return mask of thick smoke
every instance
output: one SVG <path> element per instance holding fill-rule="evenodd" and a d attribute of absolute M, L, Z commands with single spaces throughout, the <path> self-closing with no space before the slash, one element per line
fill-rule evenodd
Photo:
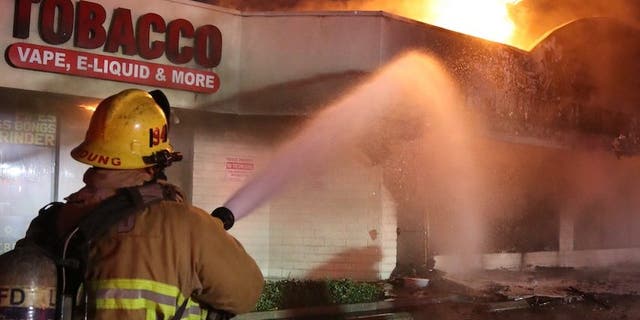
<path fill-rule="evenodd" d="M 523 0 L 511 8 L 511 15 L 517 26 L 514 46 L 522 47 L 526 49 L 533 46 L 543 38 L 548 33 L 567 23 L 581 18 L 592 17 L 609 17 L 619 19 L 625 22 L 636 26 L 640 26 L 640 2 L 633 0 L 614 0 L 606 1 L 592 0 L 588 1 L 580 0 L 571 0 L 559 1 L 545 0 L 541 1 L 537 0 Z"/>
<path fill-rule="evenodd" d="M 509 6 L 510 15 L 516 25 L 516 30 L 511 45 L 525 49 L 531 48 L 546 34 L 559 27 L 571 21 L 581 18 L 599 16 L 617 18 L 634 25 L 640 25 L 640 1 L 632 0 L 612 0 L 608 1 L 594 0 L 565 0 L 561 1 L 549 0 L 523 0 Z M 434 16 L 429 10 L 433 1 L 427 0 L 327 0 L 323 1 L 311 0 L 274 0 L 270 1 L 254 0 L 197 0 L 212 4 L 244 11 L 379 11 L 387 12 L 419 21 L 430 23 L 425 17 Z"/>

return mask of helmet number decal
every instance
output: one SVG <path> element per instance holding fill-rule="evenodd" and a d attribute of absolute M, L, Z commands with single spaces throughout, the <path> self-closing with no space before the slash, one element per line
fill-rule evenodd
<path fill-rule="evenodd" d="M 149 147 L 157 146 L 158 145 L 162 142 L 162 143 L 166 142 L 168 138 L 167 126 L 166 124 L 161 128 L 150 128 L 149 131 Z"/>

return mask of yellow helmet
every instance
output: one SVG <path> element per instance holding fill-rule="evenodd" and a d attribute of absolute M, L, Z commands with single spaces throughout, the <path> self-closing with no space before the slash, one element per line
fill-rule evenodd
<path fill-rule="evenodd" d="M 172 162 L 181 160 L 181 155 L 173 150 L 168 138 L 168 123 L 169 105 L 163 93 L 158 90 L 151 92 L 135 89 L 128 89 L 104 99 L 98 106 L 92 116 L 84 141 L 71 151 L 71 156 L 77 161 L 97 167 L 113 169 L 136 169 L 158 165 L 166 167 Z"/>

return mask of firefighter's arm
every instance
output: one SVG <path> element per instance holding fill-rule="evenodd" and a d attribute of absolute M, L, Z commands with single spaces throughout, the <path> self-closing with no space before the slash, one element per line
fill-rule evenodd
<path fill-rule="evenodd" d="M 264 286 L 263 276 L 254 259 L 248 254 L 240 243 L 224 229 L 222 221 L 209 215 L 203 211 L 198 213 L 202 217 L 200 225 L 196 226 L 197 232 L 192 232 L 191 237 L 194 248 L 194 266 L 201 289 L 193 296 L 196 300 L 209 306 L 214 309 L 221 310 L 235 314 L 245 313 L 253 310 Z"/>

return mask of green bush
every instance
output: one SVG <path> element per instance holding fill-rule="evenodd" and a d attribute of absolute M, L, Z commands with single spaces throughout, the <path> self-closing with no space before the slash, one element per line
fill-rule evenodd
<path fill-rule="evenodd" d="M 266 311 L 282 309 L 339 304 L 343 304 L 360 303 L 378 301 L 384 298 L 384 289 L 381 283 L 363 282 L 359 282 L 347 279 L 329 280 L 324 281 L 308 280 L 292 280 L 266 281 L 264 289 L 254 311 Z"/>
<path fill-rule="evenodd" d="M 343 304 L 360 303 L 377 301 L 384 298 L 384 289 L 382 285 L 378 283 L 361 282 L 357 282 L 347 279 L 341 280 L 332 280 L 327 282 L 327 284 L 332 303 L 337 304 Z"/>

